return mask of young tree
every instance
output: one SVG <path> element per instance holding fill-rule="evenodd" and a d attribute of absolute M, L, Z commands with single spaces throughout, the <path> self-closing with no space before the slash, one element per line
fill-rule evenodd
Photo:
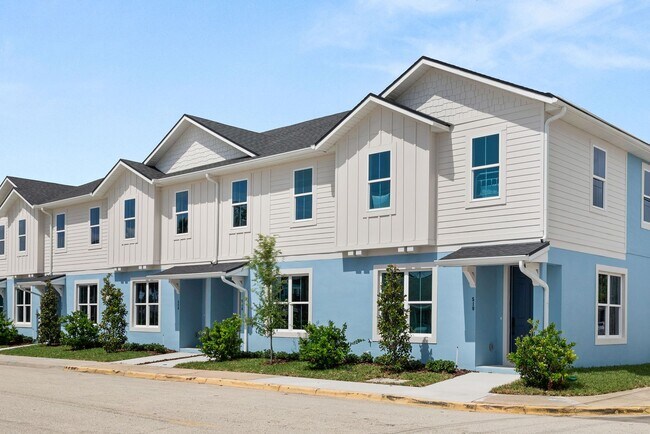
<path fill-rule="evenodd" d="M 118 352 L 127 341 L 126 331 L 127 323 L 127 311 L 126 306 L 123 301 L 123 294 L 120 288 L 116 287 L 110 280 L 111 275 L 109 274 L 103 278 L 104 285 L 101 291 L 101 296 L 104 307 L 104 309 L 99 327 L 100 328 L 99 341 L 102 347 L 108 352 Z"/>
<path fill-rule="evenodd" d="M 52 285 L 50 281 L 47 281 L 44 293 L 41 299 L 41 306 L 40 311 L 37 315 L 38 319 L 38 325 L 37 338 L 38 342 L 50 346 L 60 345 L 62 336 L 61 327 L 61 320 L 59 314 L 59 297 L 57 292 Z"/>
<path fill-rule="evenodd" d="M 403 282 L 404 276 L 394 265 L 389 265 L 383 277 L 380 291 L 378 295 L 378 320 L 377 324 L 380 337 L 379 347 L 386 353 L 383 358 L 386 366 L 390 369 L 397 371 L 402 371 L 408 366 L 411 350 L 408 319 L 408 312 L 405 306 L 405 298 Z"/>
<path fill-rule="evenodd" d="M 282 289 L 281 284 L 281 277 L 277 263 L 277 256 L 281 253 L 276 247 L 276 237 L 259 234 L 257 240 L 257 246 L 249 260 L 249 268 L 255 273 L 255 277 L 257 301 L 254 305 L 254 313 L 250 321 L 258 334 L 269 338 L 270 346 L 270 362 L 273 363 L 273 335 L 275 330 L 286 326 L 287 316 L 287 310 L 286 305 L 279 304 Z"/>

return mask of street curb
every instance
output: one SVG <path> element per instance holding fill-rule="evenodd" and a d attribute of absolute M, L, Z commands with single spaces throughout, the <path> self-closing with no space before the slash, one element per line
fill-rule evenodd
<path fill-rule="evenodd" d="M 93 367 L 65 366 L 65 370 L 84 373 L 107 375 L 113 375 L 150 380 L 184 382 L 250 389 L 272 391 L 286 393 L 372 401 L 379 402 L 388 402 L 409 405 L 425 406 L 449 410 L 532 415 L 563 416 L 641 415 L 650 415 L 650 406 L 614 407 L 587 407 L 569 406 L 561 407 L 521 405 L 517 404 L 465 403 L 442 401 L 437 401 L 393 395 L 363 392 L 354 392 L 299 386 L 264 383 L 258 383 L 250 381 L 171 374 L 158 374 L 149 372 Z"/>

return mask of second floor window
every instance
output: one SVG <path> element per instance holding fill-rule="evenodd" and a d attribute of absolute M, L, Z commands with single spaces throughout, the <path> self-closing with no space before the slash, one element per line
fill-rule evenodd
<path fill-rule="evenodd" d="M 135 239 L 136 235 L 136 204 L 135 199 L 129 199 L 124 201 L 124 217 L 125 231 L 124 235 L 125 239 Z"/>
<path fill-rule="evenodd" d="M 0 225 L 0 256 L 5 255 L 5 227 L 4 225 Z"/>
<path fill-rule="evenodd" d="M 181 191 L 176 193 L 175 216 L 176 214 L 176 234 L 187 234 L 189 231 L 189 195 L 188 191 Z"/>
<path fill-rule="evenodd" d="M 369 200 L 369 209 L 376 209 L 389 208 L 391 204 L 391 165 L 390 160 L 391 158 L 390 151 L 374 153 L 369 155 L 368 166 Z"/>
<path fill-rule="evenodd" d="M 21 218 L 18 222 L 18 248 L 19 252 L 25 252 L 26 250 L 26 220 Z"/>
<path fill-rule="evenodd" d="M 61 249 L 65 248 L 65 214 L 56 214 L 56 245 L 57 249 Z"/>
<path fill-rule="evenodd" d="M 100 244 L 100 207 L 93 207 L 95 208 L 90 208 L 89 212 L 90 232 L 90 245 L 96 245 Z"/>
<path fill-rule="evenodd" d="M 233 227 L 247 227 L 247 205 L 248 187 L 247 189 L 248 181 L 246 180 L 232 182 L 232 221 Z"/>
<path fill-rule="evenodd" d="M 472 166 L 471 170 L 472 194 L 472 199 L 484 199 L 488 198 L 499 197 L 500 193 L 500 176 L 499 145 L 499 133 L 487 136 L 474 138 L 472 140 Z"/>
<path fill-rule="evenodd" d="M 605 208 L 605 195 L 606 173 L 606 152 L 598 147 L 593 147 L 593 169 L 592 192 L 592 206 L 603 209 Z"/>
<path fill-rule="evenodd" d="M 313 173 L 311 168 L 298 170 L 294 171 L 294 188 L 295 220 L 308 220 L 312 218 L 313 210 L 313 206 L 312 177 Z"/>

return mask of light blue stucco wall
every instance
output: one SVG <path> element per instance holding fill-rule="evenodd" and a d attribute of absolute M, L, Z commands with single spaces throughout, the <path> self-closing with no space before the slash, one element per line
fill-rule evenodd
<path fill-rule="evenodd" d="M 37 314 L 40 310 L 40 301 L 41 297 L 38 291 L 34 290 L 31 299 L 32 304 L 31 315 L 31 327 L 16 327 L 19 333 L 25 336 L 31 337 L 35 339 L 37 335 Z M 5 300 L 7 317 L 15 321 L 15 283 L 13 278 L 7 279 L 6 298 Z"/>

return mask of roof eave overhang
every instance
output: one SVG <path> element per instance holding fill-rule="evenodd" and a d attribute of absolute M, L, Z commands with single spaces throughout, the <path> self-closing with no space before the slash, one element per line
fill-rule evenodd
<path fill-rule="evenodd" d="M 29 287 L 34 286 L 36 287 L 45 286 L 47 281 L 48 281 L 47 277 L 43 277 L 45 278 L 36 279 L 28 281 L 22 281 L 15 283 L 15 286 L 22 287 Z M 49 280 L 53 286 L 60 286 L 65 285 L 66 277 L 64 274 L 63 276 L 59 276 L 54 279 Z"/>
<path fill-rule="evenodd" d="M 485 84 L 545 103 L 552 104 L 556 102 L 557 98 L 533 91 L 520 88 L 489 77 L 447 64 L 437 62 L 432 59 L 424 58 L 420 58 L 385 90 L 381 93 L 381 97 L 391 99 L 401 94 L 403 88 L 408 87 L 413 79 L 420 78 L 428 67 L 440 70 L 475 81 Z"/>
<path fill-rule="evenodd" d="M 167 274 L 155 274 L 147 276 L 147 279 L 164 280 L 182 280 L 201 279 L 218 278 L 224 276 L 248 276 L 245 270 L 247 266 L 242 266 L 230 271 L 209 272 L 189 273 Z"/>
<path fill-rule="evenodd" d="M 46 209 L 51 209 L 80 204 L 88 201 L 92 199 L 93 197 L 92 193 L 83 195 L 77 196 L 56 201 L 49 202 L 38 205 L 36 208 L 41 210 Z"/>
<path fill-rule="evenodd" d="M 373 94 L 369 94 L 349 113 L 316 143 L 311 148 L 320 151 L 326 151 L 332 146 L 352 128 L 355 124 L 366 116 L 373 110 L 378 107 L 384 107 L 415 120 L 426 124 L 431 127 L 432 132 L 450 132 L 453 126 L 425 115 L 387 101 Z"/>
<path fill-rule="evenodd" d="M 127 164 L 120 160 L 115 165 L 109 172 L 99 185 L 95 189 L 89 196 L 99 196 L 103 195 L 113 182 L 113 177 L 118 176 L 116 172 L 120 169 L 125 169 L 135 174 L 150 184 L 153 184 L 153 180 L 145 176 Z"/>
<path fill-rule="evenodd" d="M 176 140 L 188 125 L 194 126 L 215 137 L 251 157 L 256 157 L 256 154 L 240 145 L 227 138 L 185 115 L 183 115 L 161 141 L 143 163 L 147 165 L 155 165 L 158 161 L 158 156 L 165 152 L 168 145 Z"/>
<path fill-rule="evenodd" d="M 528 262 L 541 262 L 543 263 L 548 261 L 548 254 L 549 248 L 548 246 L 530 255 L 495 256 L 493 257 L 482 257 L 442 260 L 434 261 L 435 265 L 442 267 L 454 267 L 477 266 L 484 266 L 505 265 L 516 264 L 521 261 Z"/>
<path fill-rule="evenodd" d="M 32 210 L 35 206 L 28 201 L 15 189 L 14 188 L 0 205 L 0 214 L 4 213 L 5 210 L 9 203 L 11 203 L 11 200 L 14 195 L 23 201 L 24 201 Z"/>

